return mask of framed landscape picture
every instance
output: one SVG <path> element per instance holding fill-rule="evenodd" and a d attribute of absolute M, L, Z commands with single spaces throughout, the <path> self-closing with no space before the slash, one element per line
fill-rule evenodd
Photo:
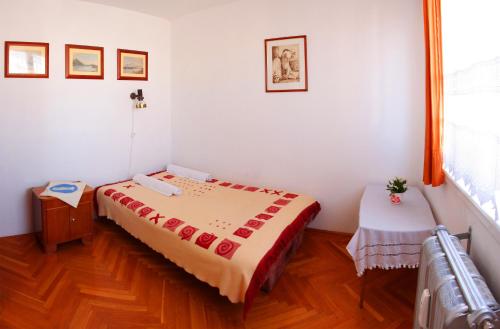
<path fill-rule="evenodd" d="M 49 78 L 49 43 L 28 42 L 6 41 L 5 44 L 5 59 L 4 76 L 7 78 Z"/>
<path fill-rule="evenodd" d="M 117 76 L 118 80 L 148 80 L 148 52 L 131 50 L 121 49 L 117 49 Z"/>
<path fill-rule="evenodd" d="M 296 36 L 267 39 L 265 41 L 265 54 L 266 92 L 295 92 L 308 90 L 307 61 L 307 42 L 305 34 L 300 36 Z"/>
<path fill-rule="evenodd" d="M 104 47 L 99 47 L 87 46 L 67 44 L 65 47 L 66 79 L 104 79 Z"/>

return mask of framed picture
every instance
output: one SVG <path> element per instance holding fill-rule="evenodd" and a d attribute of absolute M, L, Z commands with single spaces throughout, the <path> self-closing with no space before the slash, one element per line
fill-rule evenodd
<path fill-rule="evenodd" d="M 295 92 L 308 90 L 307 61 L 307 46 L 306 35 L 299 36 L 265 39 L 265 62 L 266 84 L 266 92 Z"/>
<path fill-rule="evenodd" d="M 117 49 L 117 76 L 118 80 L 148 80 L 148 52 L 139 51 L 122 49 Z"/>
<path fill-rule="evenodd" d="M 49 78 L 49 43 L 7 41 L 5 41 L 5 63 L 4 74 L 5 78 Z"/>
<path fill-rule="evenodd" d="M 65 49 L 66 75 L 66 79 L 104 79 L 104 48 L 102 47 L 85 46 L 79 45 L 66 44 Z"/>

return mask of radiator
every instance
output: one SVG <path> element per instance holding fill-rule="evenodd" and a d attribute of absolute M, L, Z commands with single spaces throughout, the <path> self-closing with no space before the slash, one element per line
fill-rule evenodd
<path fill-rule="evenodd" d="M 413 329 L 500 329 L 500 306 L 495 300 L 484 280 L 467 254 L 462 247 L 457 237 L 450 235 L 444 226 L 438 226 L 435 230 L 434 235 L 425 240 L 422 249 L 420 263 Z"/>

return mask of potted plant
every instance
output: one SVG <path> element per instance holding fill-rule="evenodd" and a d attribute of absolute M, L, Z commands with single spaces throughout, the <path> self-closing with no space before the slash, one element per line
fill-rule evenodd
<path fill-rule="evenodd" d="M 403 195 L 407 190 L 406 179 L 395 177 L 394 179 L 390 180 L 389 181 L 386 187 L 386 190 L 390 192 L 390 196 L 392 204 L 400 204 L 402 201 Z"/>

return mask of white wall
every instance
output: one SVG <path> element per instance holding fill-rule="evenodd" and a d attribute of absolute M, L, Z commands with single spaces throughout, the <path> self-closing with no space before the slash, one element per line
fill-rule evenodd
<path fill-rule="evenodd" d="M 424 191 L 426 196 L 430 203 L 437 221 L 447 227 L 453 234 L 465 232 L 471 227 L 472 231 L 471 257 L 481 273 L 485 278 L 494 295 L 500 298 L 500 280 L 498 280 L 498 273 L 500 273 L 500 228 L 478 210 L 466 196 L 459 189 L 451 180 L 447 179 L 446 184 L 438 188 L 425 187 Z"/>
<path fill-rule="evenodd" d="M 345 1 L 323 0 L 258 0 L 236 2 L 183 17 L 172 22 L 173 47 L 173 160 L 180 164 L 201 169 L 237 182 L 277 187 L 312 195 L 320 201 L 323 209 L 313 226 L 338 231 L 353 232 L 356 226 L 359 200 L 366 183 L 384 182 L 394 175 L 406 176 L 412 184 L 421 181 L 424 134 L 424 50 L 421 0 L 357 0 Z M 309 93 L 264 93 L 264 38 L 306 34 L 308 38 Z"/>
<path fill-rule="evenodd" d="M 126 178 L 128 173 L 132 104 L 128 94 L 139 88 L 143 88 L 149 109 L 143 112 L 136 112 L 136 134 L 133 152 L 132 171 L 150 171 L 161 168 L 170 158 L 170 23 L 165 20 L 110 7 L 68 0 L 23 0 L 11 1 L 1 0 L 2 16 L 0 23 L 0 61 L 2 70 L 0 80 L 1 109 L 0 126 L 0 236 L 12 235 L 31 231 L 29 188 L 59 179 L 82 180 L 94 186 Z M 4 40 L 50 42 L 50 79 L 3 79 Z M 65 80 L 64 61 L 64 43 L 103 46 L 105 49 L 105 80 Z M 149 82 L 116 81 L 116 48 L 123 48 L 149 51 Z"/>

